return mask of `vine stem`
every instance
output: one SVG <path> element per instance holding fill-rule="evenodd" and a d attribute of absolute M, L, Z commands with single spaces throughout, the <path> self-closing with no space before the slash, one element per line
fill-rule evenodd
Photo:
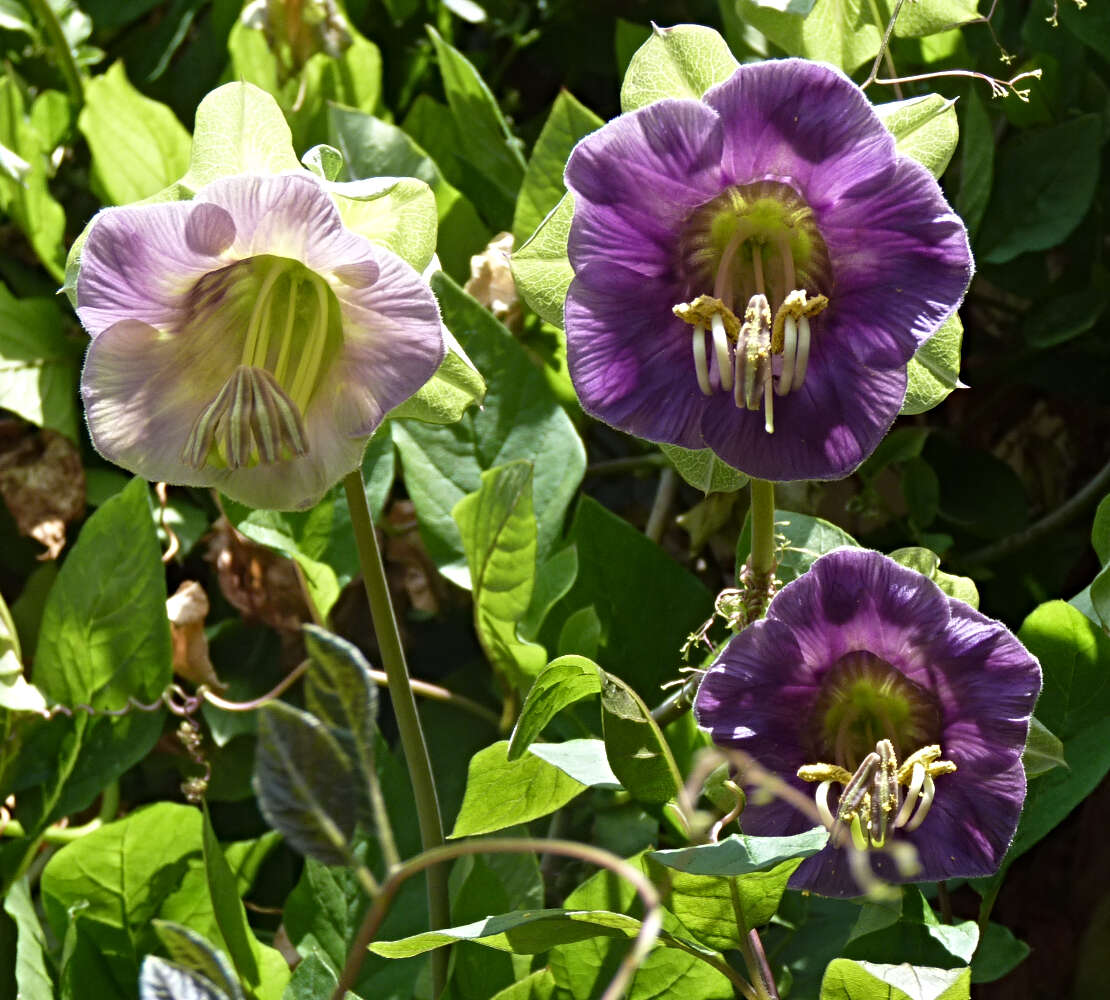
<path fill-rule="evenodd" d="M 442 822 L 431 763 L 416 707 L 405 657 L 373 523 L 367 504 L 361 469 L 356 469 L 345 478 L 344 484 L 365 587 L 405 758 L 413 790 L 424 856 L 444 845 Z M 430 929 L 449 926 L 450 914 L 446 867 L 436 862 L 455 855 L 449 855 L 422 865 L 418 870 L 428 869 L 427 886 Z M 445 987 L 449 954 L 447 948 L 432 951 L 433 997 L 439 997 Z"/>
<path fill-rule="evenodd" d="M 599 848 L 570 841 L 535 838 L 482 838 L 447 844 L 425 851 L 410 860 L 388 877 L 366 914 L 331 1000 L 342 1000 L 355 983 L 369 946 L 380 929 L 394 897 L 402 884 L 409 878 L 426 869 L 434 870 L 444 862 L 462 856 L 492 853 L 543 853 L 567 856 L 607 869 L 632 884 L 644 905 L 644 916 L 634 944 L 622 961 L 600 1000 L 617 1000 L 626 992 L 639 965 L 651 950 L 662 928 L 662 909 L 659 895 L 654 885 L 637 869 L 616 855 Z M 438 948 L 431 954 L 446 953 L 447 948 Z"/>

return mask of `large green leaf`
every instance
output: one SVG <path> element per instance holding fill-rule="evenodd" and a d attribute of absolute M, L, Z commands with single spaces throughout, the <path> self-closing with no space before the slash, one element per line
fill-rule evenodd
<path fill-rule="evenodd" d="M 709 449 L 692 450 L 669 444 L 661 444 L 660 448 L 685 481 L 706 494 L 717 492 L 734 492 L 743 488 L 750 481 L 747 475 L 728 465 Z"/>
<path fill-rule="evenodd" d="M 943 174 L 957 146 L 959 131 L 955 102 L 936 94 L 876 106 L 875 110 L 882 122 L 895 138 L 896 151 L 919 162 L 938 178 Z"/>
<path fill-rule="evenodd" d="M 740 66 L 723 38 L 713 29 L 697 25 L 685 24 L 667 28 L 655 27 L 652 34 L 633 56 L 626 71 L 621 90 L 621 109 L 627 113 L 664 98 L 687 98 L 700 99 L 707 90 L 727 79 Z"/>
<path fill-rule="evenodd" d="M 580 139 L 603 125 L 602 120 L 564 89 L 558 95 L 536 142 L 529 160 L 514 211 L 512 232 L 517 246 L 525 242 L 564 195 L 563 171 L 571 150 Z"/>
<path fill-rule="evenodd" d="M 776 534 L 779 542 L 778 563 L 775 576 L 783 583 L 788 583 L 805 572 L 814 561 L 822 555 L 841 547 L 858 547 L 858 543 L 842 529 L 824 519 L 777 509 L 774 513 Z M 750 519 L 738 539 L 736 568 L 738 575 L 747 560 L 750 549 Z"/>
<path fill-rule="evenodd" d="M 650 804 L 663 804 L 675 797 L 682 781 L 672 754 L 658 726 L 644 702 L 629 685 L 614 675 L 604 674 L 601 687 L 602 723 L 607 757 L 614 773 L 625 788 L 638 800 Z"/>
<path fill-rule="evenodd" d="M 470 201 L 445 179 L 439 167 L 421 147 L 398 127 L 366 113 L 331 105 L 328 110 L 329 140 L 343 154 L 349 179 L 379 176 L 408 176 L 420 179 L 429 185 L 435 197 L 439 221 L 437 252 L 448 272 L 457 277 L 467 276 L 470 256 L 485 247 L 491 234 Z"/>
<path fill-rule="evenodd" d="M 148 198 L 179 179 L 189 167 L 191 140 L 188 132 L 168 107 L 143 95 L 129 83 L 122 61 L 117 61 L 107 72 L 93 77 L 85 88 L 85 103 L 78 119 L 78 126 L 88 142 L 92 158 L 94 183 L 113 205 L 122 205 Z"/>
<path fill-rule="evenodd" d="M 44 1000 L 54 996 L 54 984 L 47 960 L 48 946 L 32 899 L 28 882 L 25 876 L 12 886 L 4 900 L 4 910 L 16 925 L 16 937 L 14 979 L 17 991 L 17 1000 L 35 1000 L 40 997 Z"/>
<path fill-rule="evenodd" d="M 254 786 L 263 815 L 299 852 L 330 864 L 349 863 L 351 842 L 356 820 L 356 786 L 352 762 L 326 727 L 314 717 L 282 702 L 273 701 L 260 708 L 258 749 L 255 764 Z"/>
<path fill-rule="evenodd" d="M 573 213 L 573 197 L 567 192 L 550 212 L 530 238 L 512 254 L 511 267 L 515 282 L 523 298 L 534 311 L 549 323 L 561 328 L 564 324 L 564 301 L 574 275 L 567 254 L 567 246 Z"/>
<path fill-rule="evenodd" d="M 829 964 L 821 985 L 820 1000 L 970 1000 L 971 968 L 947 970 L 901 965 L 884 965 L 838 958 Z"/>
<path fill-rule="evenodd" d="M 607 672 L 629 682 L 642 697 L 653 703 L 660 694 L 660 685 L 675 677 L 681 663 L 680 648 L 688 635 L 712 613 L 712 597 L 700 581 L 641 533 L 588 496 L 581 498 L 567 540 L 577 548 L 579 571 L 573 587 L 551 611 L 540 635 L 547 648 L 556 648 L 560 630 L 571 615 L 592 606 L 602 627 L 596 659 Z"/>
<path fill-rule="evenodd" d="M 588 658 L 572 654 L 555 659 L 540 673 L 529 691 L 516 723 L 507 754 L 508 761 L 516 760 L 535 742 L 545 727 L 562 709 L 587 696 L 600 693 L 601 687 L 600 668 Z"/>
<path fill-rule="evenodd" d="M 450 837 L 473 836 L 500 830 L 550 814 L 577 796 L 586 786 L 537 756 L 526 754 L 513 761 L 507 759 L 508 741 L 499 741 L 476 754 L 470 759 L 465 796 Z"/>
<path fill-rule="evenodd" d="M 1045 250 L 1062 242 L 1082 220 L 1091 204 L 1097 183 L 1100 159 L 1101 119 L 1094 114 L 1081 116 L 1051 127 L 1021 133 L 1003 144 L 999 152 L 992 195 L 978 238 L 980 256 L 989 263 L 1003 264 L 1026 252 Z"/>
<path fill-rule="evenodd" d="M 598 910 L 540 909 L 491 916 L 467 925 L 428 932 L 397 941 L 376 941 L 369 947 L 373 953 L 392 958 L 410 957 L 458 941 L 474 941 L 491 948 L 521 954 L 532 954 L 549 950 L 553 946 L 582 940 L 597 936 L 630 938 L 637 935 L 641 926 L 641 921 L 625 914 Z"/>
<path fill-rule="evenodd" d="M 900 412 L 904 415 L 914 415 L 925 412 L 942 402 L 954 389 L 962 387 L 959 376 L 963 328 L 958 313 L 953 313 L 917 351 L 907 366 L 907 392 Z"/>
<path fill-rule="evenodd" d="M 739 0 L 740 16 L 788 54 L 830 63 L 850 73 L 875 56 L 879 49 L 882 27 L 875 19 L 872 6 L 865 0 L 816 0 L 808 12 L 801 14 L 791 12 L 792 4 L 784 10 L 782 4 L 771 0 Z"/>
<path fill-rule="evenodd" d="M 760 837 L 743 834 L 734 834 L 716 843 L 654 852 L 651 857 L 665 866 L 694 875 L 713 876 L 739 876 L 768 870 L 787 860 L 795 858 L 802 859 L 816 854 L 826 846 L 829 832 L 821 826 L 797 835 L 778 837 Z"/>
<path fill-rule="evenodd" d="M 524 175 L 525 165 L 519 142 L 513 136 L 490 89 L 473 65 L 430 26 L 427 30 L 433 42 L 448 103 L 457 127 L 462 154 L 486 181 L 488 214 L 496 225 L 507 229 L 512 217 L 513 206 Z"/>
<path fill-rule="evenodd" d="M 434 193 L 424 181 L 409 177 L 375 177 L 325 185 L 346 227 L 398 255 L 421 273 L 429 265 L 435 252 L 437 228 L 437 210 Z"/>
<path fill-rule="evenodd" d="M 575 493 L 585 467 L 585 454 L 580 438 L 540 372 L 509 332 L 488 312 L 441 272 L 431 279 L 446 322 L 479 369 L 492 378 L 481 411 L 470 410 L 455 424 L 439 426 L 402 420 L 393 421 L 393 435 L 401 456 L 406 486 L 418 514 L 422 538 L 439 569 L 454 582 L 469 587 L 470 575 L 459 530 L 450 513 L 461 498 L 482 488 L 481 472 L 521 458 L 534 463 L 532 497 L 537 524 L 537 554 L 544 560 L 560 532 L 567 505 Z"/>
<path fill-rule="evenodd" d="M 529 607 L 536 574 L 536 523 L 532 500 L 533 466 L 529 461 L 519 460 L 481 473 L 482 487 L 460 500 L 451 513 L 459 529 L 467 557 L 473 594 L 475 629 L 491 664 L 507 689 L 526 690 L 546 663 L 546 652 L 542 646 L 519 638 L 516 627 Z"/>
<path fill-rule="evenodd" d="M 962 102 L 962 129 L 963 143 L 960 161 L 960 184 L 955 203 L 955 207 L 964 221 L 970 236 L 974 241 L 990 199 L 994 174 L 995 139 L 989 116 L 982 100 L 975 89 L 971 89 Z"/>

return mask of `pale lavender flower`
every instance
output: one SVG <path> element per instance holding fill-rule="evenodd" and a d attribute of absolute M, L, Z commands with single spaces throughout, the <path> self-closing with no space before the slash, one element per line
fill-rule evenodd
<path fill-rule="evenodd" d="M 92 443 L 107 459 L 152 481 L 218 488 L 232 498 L 255 507 L 286 509 L 310 507 L 339 479 L 358 466 L 367 441 L 388 411 L 409 397 L 432 376 L 445 354 L 438 309 L 429 287 L 409 264 L 344 227 L 333 201 L 308 172 L 221 178 L 189 200 L 106 209 L 95 218 L 82 252 L 77 287 L 77 313 L 92 339 L 81 382 Z"/>

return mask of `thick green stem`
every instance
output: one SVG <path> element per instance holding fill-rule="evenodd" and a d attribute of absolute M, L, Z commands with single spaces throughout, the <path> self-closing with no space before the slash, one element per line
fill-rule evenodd
<path fill-rule="evenodd" d="M 412 690 L 406 661 L 374 528 L 367 503 L 360 469 L 345 477 L 344 483 L 366 591 L 403 750 L 413 788 L 423 849 L 428 851 L 444 845 L 443 828 L 431 765 Z M 432 929 L 449 926 L 450 915 L 446 868 L 442 864 L 428 868 L 427 881 L 430 925 Z M 432 951 L 433 997 L 439 997 L 445 985 L 449 954 L 447 948 Z"/>
<path fill-rule="evenodd" d="M 775 528 L 774 515 L 775 507 L 773 483 L 753 478 L 750 482 L 751 502 L 750 514 L 751 530 L 751 548 L 747 566 L 755 578 L 766 578 L 775 571 Z"/>

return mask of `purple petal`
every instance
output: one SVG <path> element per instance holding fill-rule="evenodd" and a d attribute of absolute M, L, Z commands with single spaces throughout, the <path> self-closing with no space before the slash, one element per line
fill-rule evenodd
<path fill-rule="evenodd" d="M 666 302 L 671 296 L 667 289 L 643 288 L 642 278 L 614 264 L 594 264 L 599 273 L 588 281 L 577 278 L 571 284 L 565 306 L 569 369 L 584 410 L 599 419 L 644 438 L 692 448 L 705 447 L 699 429 L 706 399 L 698 387 L 692 352 L 692 328 L 674 316 Z"/>
<path fill-rule="evenodd" d="M 202 275 L 222 265 L 221 256 L 235 227 L 226 212 L 188 202 L 175 202 L 106 209 L 94 221 L 82 251 L 77 288 L 78 315 L 89 334 L 94 337 L 119 322 L 134 321 L 172 330 L 183 321 L 183 297 Z"/>
<path fill-rule="evenodd" d="M 921 344 L 932 335 L 961 302 L 974 271 L 965 227 L 948 205 L 934 179 L 924 167 L 906 158 L 899 158 L 896 169 L 844 198 L 817 219 L 835 268 L 827 335 L 841 349 L 850 349 L 863 363 L 886 367 L 905 364 Z"/>
<path fill-rule="evenodd" d="M 731 183 L 743 184 L 767 178 L 791 179 L 813 209 L 819 210 L 862 181 L 887 169 L 894 157 L 894 141 L 858 87 L 836 69 L 799 59 L 786 59 L 746 65 L 705 95 L 704 101 L 720 113 L 724 136 L 723 163 Z"/>
<path fill-rule="evenodd" d="M 905 369 L 879 370 L 868 368 L 850 354 L 836 353 L 822 338 L 823 327 L 814 330 L 814 346 L 805 383 L 800 390 L 774 400 L 774 434 L 765 432 L 763 412 L 736 408 L 731 394 L 718 393 L 706 400 L 701 429 L 705 441 L 725 462 L 755 477 L 772 481 L 831 480 L 846 477 L 872 452 L 896 418 L 905 395 L 906 379 Z"/>

